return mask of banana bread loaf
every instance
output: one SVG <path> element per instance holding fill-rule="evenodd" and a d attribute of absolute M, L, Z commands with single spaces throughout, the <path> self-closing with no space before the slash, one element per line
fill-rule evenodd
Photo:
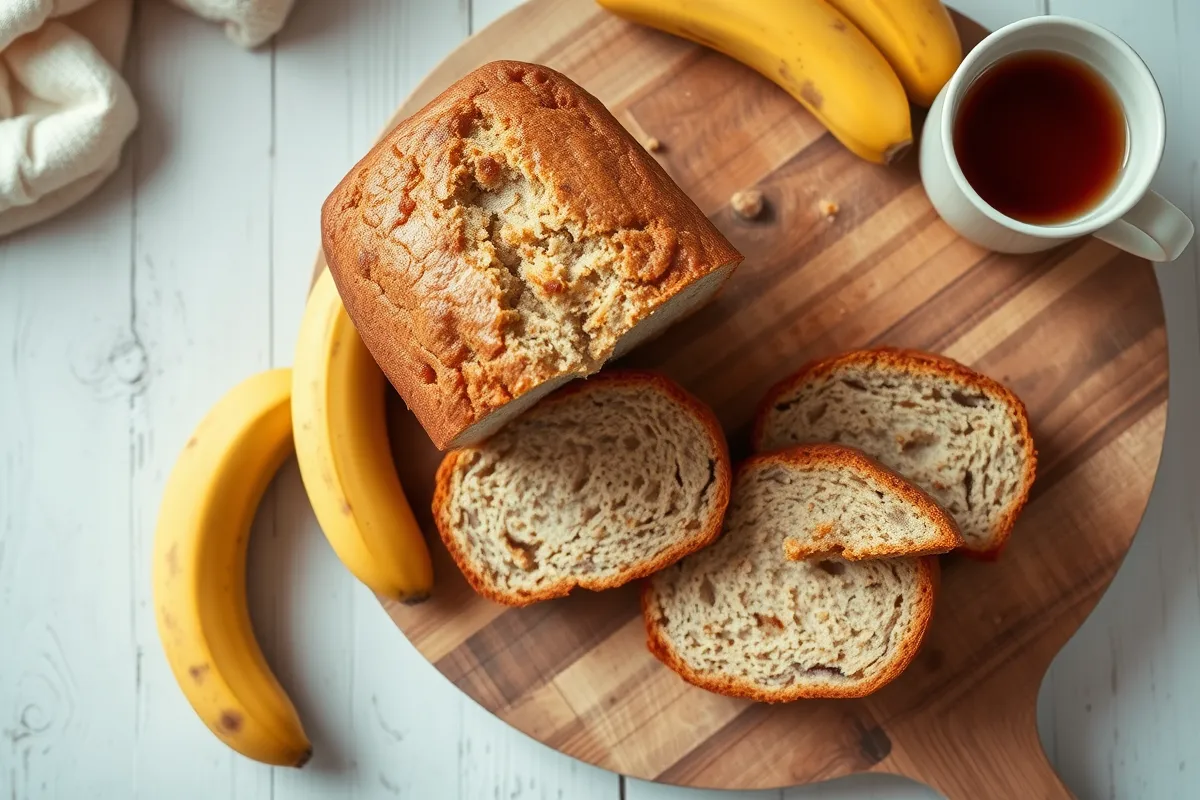
<path fill-rule="evenodd" d="M 656 334 L 712 296 L 742 258 L 699 209 L 597 99 L 549 67 L 500 60 L 474 70 L 387 134 L 343 179 L 322 206 L 322 238 L 325 257 L 346 308 L 374 358 L 439 448 L 464 446 L 482 440 L 559 384 L 598 371 L 603 363 Z"/>

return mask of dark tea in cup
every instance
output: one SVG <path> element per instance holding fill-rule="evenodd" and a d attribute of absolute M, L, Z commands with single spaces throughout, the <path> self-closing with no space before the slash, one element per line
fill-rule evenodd
<path fill-rule="evenodd" d="M 1078 218 L 1099 205 L 1116 183 L 1127 154 L 1126 116 L 1115 92 L 1097 72 L 1082 61 L 1064 54 L 1041 51 L 1024 51 L 1003 58 L 986 70 L 966 90 L 954 121 L 953 142 L 959 165 L 968 183 L 990 207 L 1014 219 L 1038 225 L 1055 224 Z"/>

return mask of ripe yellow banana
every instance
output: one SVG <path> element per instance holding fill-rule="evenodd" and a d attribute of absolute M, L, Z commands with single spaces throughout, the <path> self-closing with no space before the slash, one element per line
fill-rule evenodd
<path fill-rule="evenodd" d="M 911 145 L 912 135 L 909 103 L 896 73 L 871 41 L 825 0 L 597 0 L 602 7 L 622 17 L 709 46 L 753 68 L 782 87 L 818 118 L 825 127 L 854 153 L 873 162 L 888 163 Z"/>
<path fill-rule="evenodd" d="M 255 639 L 247 606 L 245 578 L 246 553 L 252 520 L 264 490 L 292 448 L 290 396 L 291 370 L 276 369 L 251 377 L 227 393 L 202 420 L 179 457 L 167 481 L 155 535 L 152 576 L 158 630 L 170 667 L 190 704 L 212 732 L 233 749 L 253 759 L 278 766 L 302 766 L 311 756 L 311 747 L 292 704 L 270 670 Z"/>
<path fill-rule="evenodd" d="M 878 48 L 894 69 L 912 101 L 927 108 L 963 60 L 962 46 L 951 16 L 939 0 L 827 0 L 856 25 Z"/>
<path fill-rule="evenodd" d="M 309 296 L 302 322 L 294 368 L 292 408 L 297 456 L 304 485 L 318 521 L 333 549 L 351 573 L 379 595 L 410 604 L 427 598 L 432 589 L 433 578 L 430 554 L 398 479 L 389 447 L 385 403 L 385 379 L 347 315 L 328 270 L 322 273 Z"/>

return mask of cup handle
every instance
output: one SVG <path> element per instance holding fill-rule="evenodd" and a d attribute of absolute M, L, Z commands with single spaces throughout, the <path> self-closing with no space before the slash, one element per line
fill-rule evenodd
<path fill-rule="evenodd" d="M 1094 233 L 1096 237 L 1123 250 L 1151 261 L 1162 262 L 1175 260 L 1191 240 L 1194 232 L 1193 223 L 1183 212 L 1156 192 L 1148 191 L 1144 197 L 1122 218 L 1113 222 Z"/>

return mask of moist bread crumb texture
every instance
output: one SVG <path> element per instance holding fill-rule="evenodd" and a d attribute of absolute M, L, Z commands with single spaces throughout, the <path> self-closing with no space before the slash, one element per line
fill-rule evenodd
<path fill-rule="evenodd" d="M 480 445 L 448 453 L 439 472 L 433 511 L 442 537 L 467 578 L 480 594 L 515 606 L 566 594 L 575 586 L 593 589 L 611 588 L 647 574 L 712 541 L 718 531 L 729 497 L 730 469 L 723 436 L 711 412 L 663 378 L 636 373 L 604 373 L 550 397 Z"/>
<path fill-rule="evenodd" d="M 771 702 L 805 698 L 867 695 L 899 674 L 915 655 L 932 614 L 936 561 L 930 557 L 846 561 L 835 557 L 795 561 L 781 557 L 785 541 L 814 517 L 796 509 L 808 506 L 799 489 L 807 483 L 825 484 L 830 471 L 796 473 L 796 467 L 773 455 L 752 457 L 738 472 L 722 535 L 716 543 L 651 577 L 643 591 L 643 608 L 651 649 L 657 657 L 692 683 L 720 693 Z"/>
<path fill-rule="evenodd" d="M 741 257 L 645 151 L 595 98 L 552 69 L 518 62 L 492 62 L 472 72 L 388 134 L 344 179 L 324 204 L 322 222 L 325 255 L 347 309 L 373 355 L 439 447 L 482 439 L 563 380 L 595 372 L 648 317 L 664 310 L 672 320 L 711 296 Z M 531 392 L 537 392 L 498 420 L 463 433 L 492 412 Z M 708 276 L 700 292 L 690 291 L 686 307 L 664 308 L 679 292 Z"/>
<path fill-rule="evenodd" d="M 855 446 L 926 490 L 957 520 L 968 550 L 992 556 L 1003 546 L 1033 482 L 1037 461 L 1025 408 L 1018 398 L 1002 385 L 947 358 L 916 351 L 881 349 L 852 352 L 810 365 L 773 388 L 764 400 L 756 427 L 756 449 L 766 451 L 805 442 L 835 442 Z"/>

